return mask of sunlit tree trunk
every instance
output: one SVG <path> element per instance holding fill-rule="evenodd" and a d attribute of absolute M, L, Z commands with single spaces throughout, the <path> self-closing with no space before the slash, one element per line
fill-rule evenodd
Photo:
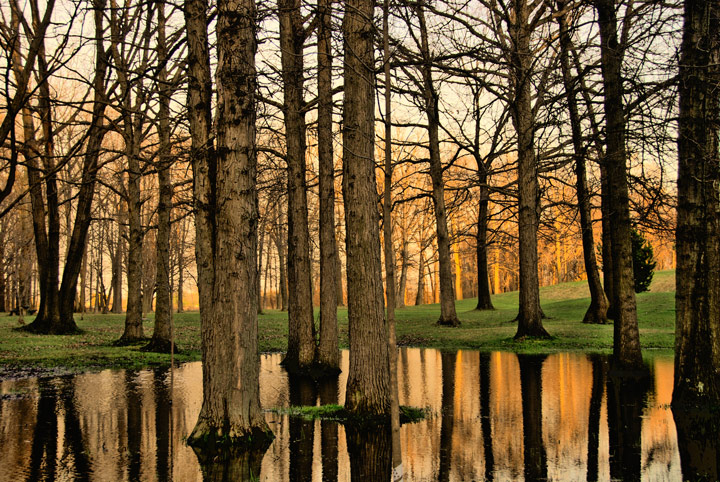
<path fill-rule="evenodd" d="M 425 272 L 424 274 L 425 267 L 424 250 L 422 246 L 422 240 L 420 245 L 418 264 L 418 278 L 416 295 L 415 304 L 416 306 L 424 304 L 425 300 L 424 296 L 425 286 Z"/>
<path fill-rule="evenodd" d="M 617 21 L 615 0 L 595 0 L 601 39 L 601 62 L 603 79 L 606 126 L 606 142 L 607 148 L 604 162 L 607 170 L 607 174 L 612 224 L 611 236 L 613 267 L 613 281 L 615 296 L 611 303 L 615 307 L 614 340 L 613 356 L 615 362 L 618 366 L 629 369 L 643 369 L 634 288 L 630 232 L 631 227 L 630 220 L 627 174 L 627 158 L 625 142 L 625 119 L 621 70 L 623 55 L 617 36 Z"/>
<path fill-rule="evenodd" d="M 720 161 L 718 135 L 720 128 L 720 1 L 687 0 L 684 4 L 684 26 L 680 60 L 678 155 L 679 159 L 676 246 L 677 251 L 676 298 L 675 382 L 673 396 L 673 410 L 680 412 L 693 405 L 705 408 L 720 406 Z"/>
<path fill-rule="evenodd" d="M 374 102 L 375 82 L 373 37 L 374 27 L 372 22 L 374 2 L 370 0 L 347 0 L 343 20 L 344 56 L 343 147 L 343 193 L 345 209 L 346 232 L 348 314 L 350 350 L 350 363 L 346 393 L 346 407 L 351 413 L 373 415 L 390 415 L 390 393 L 388 363 L 387 327 L 385 318 L 381 268 L 380 246 L 374 156 Z"/>
<path fill-rule="evenodd" d="M 197 423 L 188 439 L 202 460 L 210 464 L 223 446 L 236 445 L 265 449 L 272 436 L 260 407 L 257 308 L 258 283 L 256 265 L 258 212 L 256 177 L 255 118 L 256 73 L 255 68 L 256 36 L 256 11 L 254 0 L 220 0 L 217 5 L 217 44 L 218 54 L 217 77 L 217 154 L 213 149 L 211 139 L 211 87 L 207 24 L 208 4 L 203 0 L 187 0 L 184 4 L 188 46 L 189 85 L 188 94 L 191 140 L 191 155 L 194 177 L 193 193 L 196 212 L 196 254 L 200 300 L 203 355 L 203 401 Z"/>

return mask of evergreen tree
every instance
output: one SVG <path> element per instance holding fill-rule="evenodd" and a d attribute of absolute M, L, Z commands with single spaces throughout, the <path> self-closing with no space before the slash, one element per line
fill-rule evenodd
<path fill-rule="evenodd" d="M 637 294 L 645 291 L 649 291 L 649 287 L 653 278 L 656 262 L 654 259 L 653 249 L 651 244 L 646 239 L 637 229 L 633 228 L 631 232 L 633 266 L 634 280 L 634 289 Z"/>

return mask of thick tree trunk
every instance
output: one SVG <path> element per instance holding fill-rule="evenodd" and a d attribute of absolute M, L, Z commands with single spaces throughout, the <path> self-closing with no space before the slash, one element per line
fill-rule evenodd
<path fill-rule="evenodd" d="M 303 57 L 305 34 L 299 0 L 278 0 L 281 56 L 284 99 L 283 110 L 285 123 L 286 153 L 288 176 L 288 286 L 289 296 L 288 319 L 288 350 L 282 363 L 289 372 L 308 371 L 316 360 L 315 328 L 313 316 L 309 230 L 308 225 L 305 152 L 306 148 L 305 136 L 306 132 L 303 95 L 304 82 Z"/>
<path fill-rule="evenodd" d="M 337 273 L 337 265 L 339 261 L 335 236 L 335 208 L 334 167 L 332 129 L 332 78 L 331 25 L 332 5 L 330 0 L 318 0 L 318 146 L 320 217 L 319 223 L 320 251 L 320 329 L 318 349 L 318 363 L 322 366 L 334 371 L 339 371 L 340 355 L 338 345 L 337 308 L 338 304 Z"/>
<path fill-rule="evenodd" d="M 425 103 L 425 109 L 428 120 L 428 129 L 430 160 L 430 173 L 432 181 L 432 196 L 436 218 L 439 265 L 439 281 L 441 314 L 437 324 L 456 327 L 460 325 L 455 308 L 454 278 L 452 274 L 452 265 L 450 243 L 444 194 L 443 172 L 439 140 L 439 96 L 434 86 L 432 72 L 432 61 L 429 48 L 424 12 L 421 5 L 416 7 L 421 33 L 421 44 L 423 61 L 422 72 L 424 86 L 423 91 Z"/>
<path fill-rule="evenodd" d="M 680 61 L 680 86 L 678 154 L 679 158 L 676 245 L 677 253 L 676 290 L 675 383 L 672 402 L 674 411 L 678 412 L 691 406 L 704 408 L 720 406 L 720 189 L 720 157 L 718 153 L 718 135 L 720 119 L 720 36 L 720 5 L 718 1 L 687 0 L 684 4 L 684 29 Z"/>
<path fill-rule="evenodd" d="M 478 301 L 476 306 L 476 310 L 494 310 L 491 297 L 487 258 L 487 245 L 488 217 L 489 189 L 487 185 L 487 176 L 485 172 L 485 166 L 479 161 L 480 174 L 479 179 L 480 189 L 476 243 L 478 292 Z"/>
<path fill-rule="evenodd" d="M 388 416 L 390 412 L 390 391 L 388 365 L 387 327 L 384 314 L 379 232 L 374 156 L 374 101 L 375 83 L 373 37 L 374 28 L 372 23 L 374 2 L 370 0 L 347 0 L 343 21 L 345 90 L 343 105 L 343 190 L 346 218 L 346 234 L 348 313 L 350 352 L 350 364 L 346 392 L 346 409 L 357 414 Z"/>
<path fill-rule="evenodd" d="M 203 0 L 187 0 L 185 4 L 190 74 L 188 96 L 192 145 L 196 215 L 196 252 L 200 298 L 203 351 L 203 402 L 197 423 L 188 440 L 202 459 L 211 461 L 224 445 L 241 445 L 264 450 L 272 437 L 260 407 L 257 311 L 257 291 L 259 287 L 256 268 L 258 211 L 256 178 L 255 117 L 256 74 L 254 57 L 256 50 L 256 11 L 254 0 L 220 0 L 217 6 L 217 42 L 218 48 L 217 83 L 217 157 L 210 142 L 211 114 L 211 87 L 207 31 L 207 3 Z"/>
<path fill-rule="evenodd" d="M 526 0 L 514 0 L 515 23 L 511 30 L 514 46 L 512 54 L 512 65 L 515 97 L 511 107 L 518 140 L 518 188 L 519 281 L 519 303 L 518 326 L 515 338 L 529 337 L 545 337 L 549 336 L 542 324 L 542 311 L 540 306 L 537 245 L 537 233 L 539 226 L 539 194 L 537 160 L 535 155 L 534 134 L 535 122 L 532 104 L 531 80 L 533 56 L 530 50 L 530 42 L 529 7 Z"/>
<path fill-rule="evenodd" d="M 617 38 L 617 22 L 615 6 L 615 0 L 595 0 L 601 37 L 601 61 L 604 91 L 604 102 L 606 122 L 606 141 L 607 147 L 605 161 L 607 173 L 612 224 L 611 236 L 613 267 L 613 282 L 616 295 L 612 303 L 616 309 L 614 328 L 614 346 L 613 351 L 614 361 L 618 368 L 633 370 L 643 370 L 643 366 L 639 335 L 634 287 L 630 233 L 631 225 L 630 220 L 627 175 L 627 159 L 625 143 L 625 122 L 621 70 L 623 54 Z"/>
<path fill-rule="evenodd" d="M 584 264 L 591 297 L 591 302 L 583 318 L 584 323 L 606 323 L 608 303 L 600 280 L 595 253 L 590 197 L 587 189 L 585 161 L 586 150 L 582 139 L 581 122 L 575 92 L 575 82 L 572 76 L 569 57 L 572 42 L 567 21 L 567 13 L 557 17 L 560 29 L 561 67 L 568 106 L 575 159 L 576 187 L 582 237 Z M 558 0 L 558 11 L 564 12 L 565 7 L 565 0 Z"/>
<path fill-rule="evenodd" d="M 167 70 L 165 66 L 168 58 L 165 31 L 165 2 L 161 0 L 156 3 L 158 14 L 158 39 L 157 52 L 160 65 L 158 95 L 159 99 L 158 124 L 159 150 L 158 159 L 156 164 L 157 168 L 159 194 L 157 211 L 156 258 L 156 299 L 154 329 L 150 343 L 144 349 L 150 351 L 167 353 L 171 352 L 172 336 L 172 299 L 170 285 L 170 240 L 173 187 L 169 172 L 173 162 L 170 139 L 170 114 L 169 103 L 173 88 L 167 84 Z"/>

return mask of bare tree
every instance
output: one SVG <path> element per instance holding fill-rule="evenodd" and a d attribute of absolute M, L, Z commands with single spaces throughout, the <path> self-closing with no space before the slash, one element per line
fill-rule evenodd
<path fill-rule="evenodd" d="M 256 178 L 255 111 L 256 72 L 255 68 L 256 36 L 256 8 L 253 0 L 220 0 L 217 9 L 217 44 L 218 54 L 217 77 L 217 151 L 213 147 L 210 131 L 212 123 L 211 108 L 212 84 L 210 74 L 207 4 L 204 0 L 188 0 L 185 5 L 189 76 L 188 99 L 192 147 L 191 154 L 194 177 L 194 202 L 196 213 L 196 251 L 203 345 L 203 403 L 196 425 L 188 441 L 203 458 L 214 455 L 221 446 L 242 444 L 263 449 L 272 437 L 260 407 L 257 308 L 259 283 L 257 277 L 257 242 L 258 208 Z"/>

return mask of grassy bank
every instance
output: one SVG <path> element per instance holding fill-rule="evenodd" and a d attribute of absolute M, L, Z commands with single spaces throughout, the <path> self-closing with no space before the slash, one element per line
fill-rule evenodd
<path fill-rule="evenodd" d="M 496 310 L 487 312 L 474 311 L 475 299 L 457 301 L 457 312 L 463 324 L 460 328 L 439 327 L 434 324 L 439 316 L 439 305 L 410 306 L 396 311 L 398 343 L 402 345 L 432 347 L 442 349 L 474 349 L 486 351 L 502 350 L 526 353 L 568 351 L 579 351 L 611 353 L 613 325 L 587 325 L 580 322 L 589 302 L 586 281 L 541 288 L 542 309 L 549 318 L 544 323 L 547 330 L 555 337 L 551 340 L 515 342 L 512 338 L 517 327 L 511 321 L 517 313 L 518 292 L 501 294 L 493 297 Z M 70 336 L 39 336 L 16 330 L 17 318 L 0 314 L 0 378 L 6 372 L 24 368 L 46 368 L 61 367 L 73 371 L 107 367 L 138 368 L 169 364 L 169 355 L 146 353 L 139 350 L 142 345 L 123 347 L 111 346 L 123 333 L 124 315 L 76 315 L 76 321 L 84 333 Z M 670 354 L 674 338 L 674 271 L 656 272 L 650 292 L 637 295 L 642 347 L 649 356 L 655 353 Z M 200 338 L 199 315 L 194 313 L 175 314 L 176 341 L 183 351 L 175 357 L 179 362 L 200 360 Z M 279 311 L 269 311 L 259 316 L 260 351 L 281 351 L 286 348 L 287 314 Z M 339 309 L 340 345 L 347 348 L 347 310 Z M 148 336 L 152 333 L 152 313 L 145 323 L 145 331 Z"/>

